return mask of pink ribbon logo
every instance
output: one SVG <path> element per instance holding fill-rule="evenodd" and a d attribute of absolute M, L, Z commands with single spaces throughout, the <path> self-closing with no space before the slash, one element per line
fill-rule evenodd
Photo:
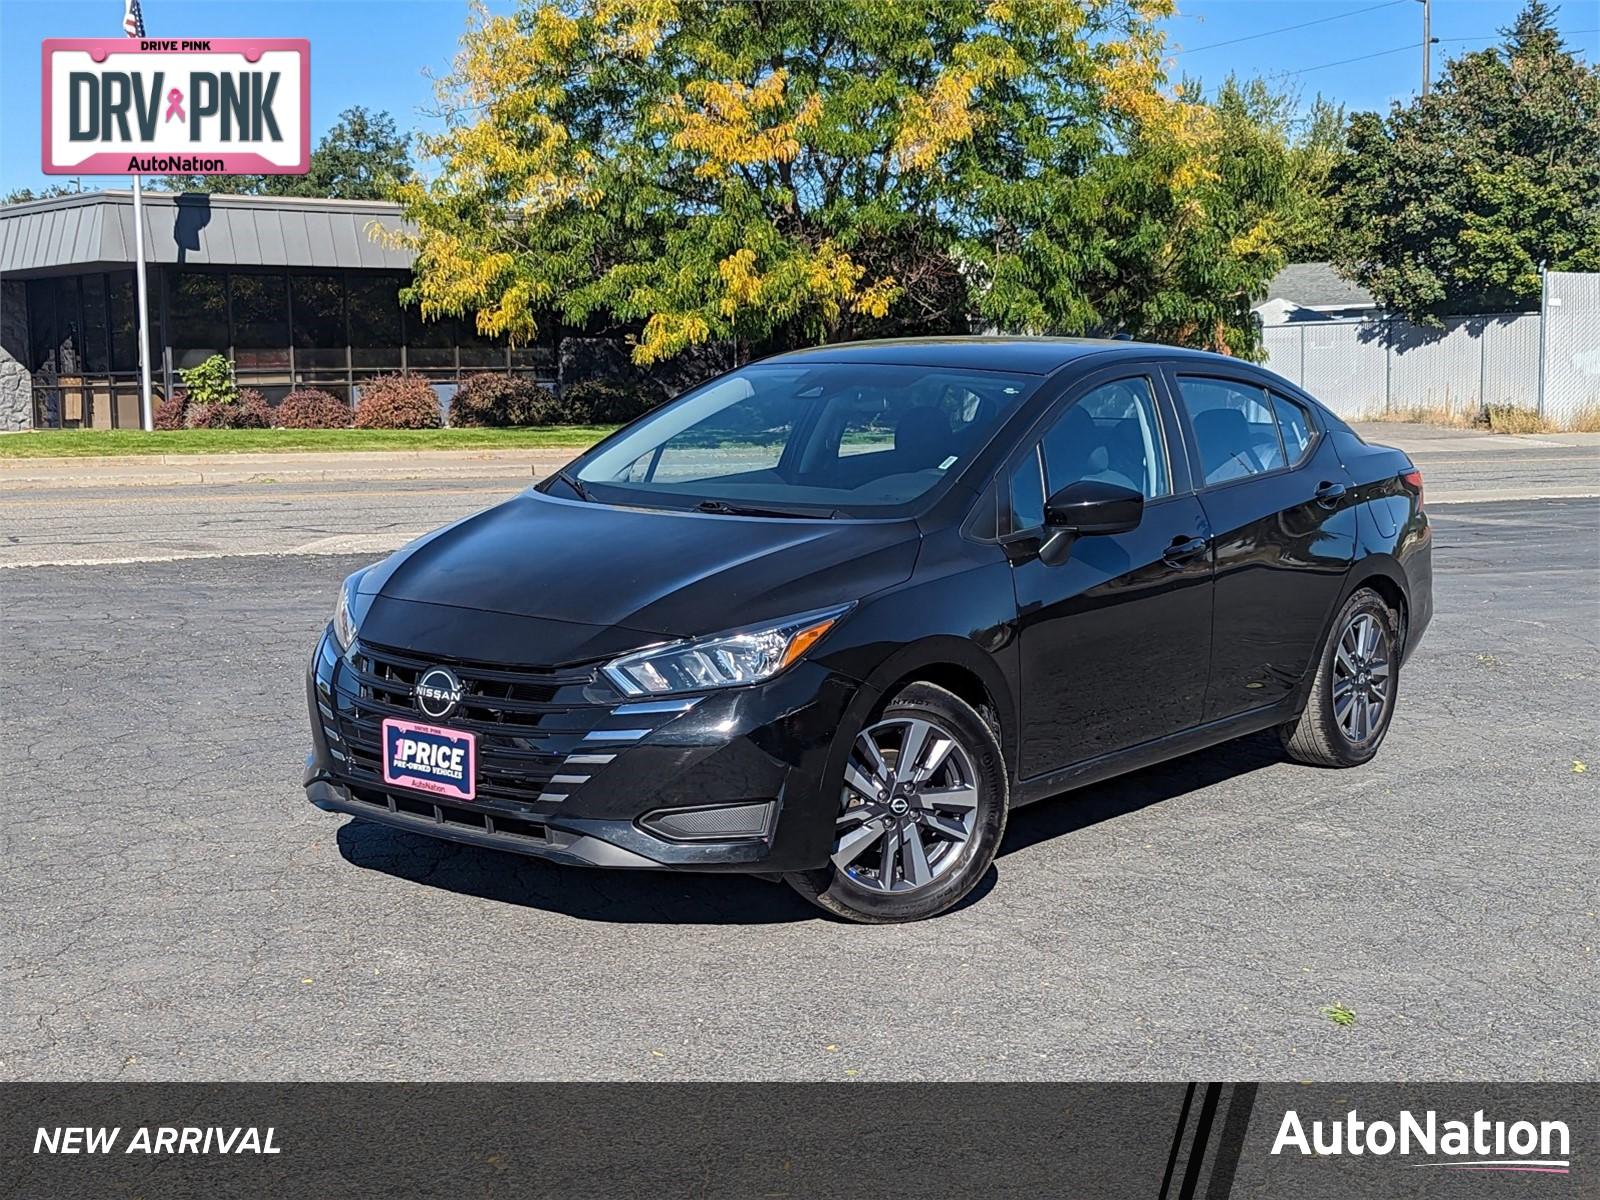
<path fill-rule="evenodd" d="M 168 94 L 169 104 L 163 121 L 170 121 L 175 117 L 181 121 L 186 120 L 186 116 L 182 106 L 183 94 L 180 89 L 174 88 Z"/>

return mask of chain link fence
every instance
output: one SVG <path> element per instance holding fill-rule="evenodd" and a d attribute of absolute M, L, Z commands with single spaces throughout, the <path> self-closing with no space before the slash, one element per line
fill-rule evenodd
<path fill-rule="evenodd" d="M 1419 326 L 1400 318 L 1305 321 L 1263 329 L 1266 366 L 1306 389 L 1345 419 L 1371 418 L 1388 413 L 1454 413 L 1470 418 L 1489 407 L 1505 405 L 1536 412 L 1558 428 L 1575 426 L 1600 414 L 1600 273 L 1548 273 L 1543 312 L 1448 318 L 1442 331 Z"/>
<path fill-rule="evenodd" d="M 1600 273 L 1549 272 L 1545 277 L 1544 326 L 1539 412 L 1560 427 L 1575 424 L 1600 412 Z"/>

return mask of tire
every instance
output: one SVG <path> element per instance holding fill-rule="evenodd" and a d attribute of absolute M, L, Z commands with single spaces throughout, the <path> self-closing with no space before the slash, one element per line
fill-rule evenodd
<path fill-rule="evenodd" d="M 1322 651 L 1304 711 L 1297 720 L 1279 728 L 1283 746 L 1293 760 L 1310 765 L 1341 768 L 1360 765 L 1373 759 L 1386 736 L 1399 694 L 1400 616 L 1374 591 L 1362 587 L 1352 594 L 1335 618 Z M 1361 652 L 1362 636 L 1369 633 L 1377 639 L 1370 653 Z M 1343 698 L 1353 692 L 1349 707 Z M 1373 700 L 1381 684 L 1381 699 Z"/>
<path fill-rule="evenodd" d="M 833 861 L 822 869 L 784 876 L 796 891 L 833 915 L 851 922 L 882 924 L 921 920 L 949 909 L 969 893 L 988 871 L 1004 834 L 1009 802 L 1009 780 L 997 734 L 971 706 L 949 691 L 928 683 L 912 683 L 895 696 L 874 722 L 855 734 L 836 817 Z M 909 777 L 899 775 L 900 757 L 910 744 L 917 760 Z M 877 753 L 875 769 L 868 742 Z"/>

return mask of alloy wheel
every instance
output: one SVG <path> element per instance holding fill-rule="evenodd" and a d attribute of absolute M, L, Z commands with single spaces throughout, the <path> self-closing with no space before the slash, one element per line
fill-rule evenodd
<path fill-rule="evenodd" d="M 832 856 L 833 865 L 856 885 L 877 892 L 902 894 L 924 888 L 954 867 L 977 827 L 979 792 L 971 754 L 953 732 L 936 722 L 918 717 L 893 717 L 870 726 L 856 737 L 848 764 Z"/>
<path fill-rule="evenodd" d="M 1340 732 L 1355 747 L 1366 743 L 1380 731 L 1392 696 L 1389 637 L 1380 622 L 1370 613 L 1362 612 L 1355 615 L 1344 629 L 1336 646 L 1332 686 L 1333 713 Z"/>

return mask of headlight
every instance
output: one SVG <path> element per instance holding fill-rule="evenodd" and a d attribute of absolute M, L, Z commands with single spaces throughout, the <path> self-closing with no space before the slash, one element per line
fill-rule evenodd
<path fill-rule="evenodd" d="M 335 642 L 341 653 L 349 649 L 356 636 L 357 629 L 352 606 L 352 595 L 359 581 L 361 572 L 346 579 L 341 587 L 332 620 L 332 630 Z"/>
<path fill-rule="evenodd" d="M 604 668 L 605 675 L 626 694 L 635 695 L 694 691 L 766 681 L 792 664 L 833 627 L 851 605 L 845 605 L 795 616 L 778 622 L 676 644 L 656 647 L 618 658 Z"/>

